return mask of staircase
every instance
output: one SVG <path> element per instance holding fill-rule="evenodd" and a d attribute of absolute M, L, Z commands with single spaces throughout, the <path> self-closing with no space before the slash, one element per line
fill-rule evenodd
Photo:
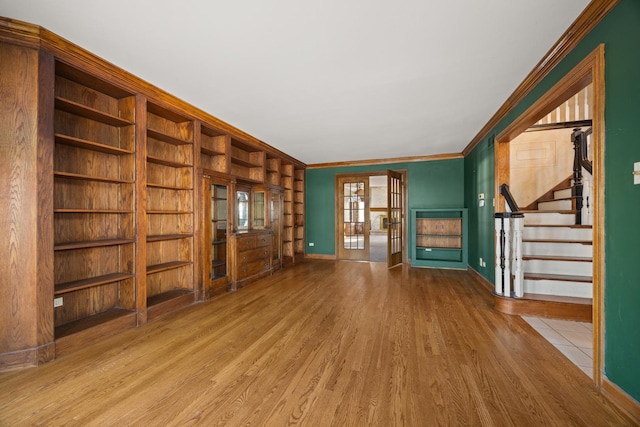
<path fill-rule="evenodd" d="M 540 298 L 547 296 L 564 297 L 565 302 L 574 299 L 576 303 L 590 303 L 592 298 L 592 265 L 592 225 L 575 225 L 576 212 L 573 208 L 573 200 L 570 187 L 553 190 L 553 200 L 537 202 L 537 210 L 524 210 L 523 251 L 524 286 L 525 296 L 531 295 Z"/>
<path fill-rule="evenodd" d="M 522 235 L 522 255 L 524 275 L 524 299 L 561 303 L 565 305 L 565 318 L 578 317 L 579 321 L 590 315 L 593 293 L 593 231 L 591 225 L 575 225 L 576 211 L 572 209 L 574 202 L 571 193 L 570 183 L 566 183 L 566 188 L 558 187 L 551 192 L 553 197 L 549 200 L 536 202 L 537 209 L 524 210 L 524 229 Z M 576 317 L 575 312 L 583 313 Z"/>
<path fill-rule="evenodd" d="M 571 188 L 571 180 L 568 179 L 519 212 L 524 213 L 524 227 L 522 231 L 522 262 L 524 294 L 522 298 L 507 298 L 496 296 L 496 307 L 501 311 L 512 314 L 529 315 L 581 321 L 591 321 L 593 288 L 592 277 L 593 232 L 591 225 L 575 225 L 576 217 L 575 203 Z"/>

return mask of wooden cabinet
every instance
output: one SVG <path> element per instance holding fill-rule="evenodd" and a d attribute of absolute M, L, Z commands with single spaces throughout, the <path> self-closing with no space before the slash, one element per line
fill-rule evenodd
<path fill-rule="evenodd" d="M 0 252 L 0 371 L 36 365 L 202 299 L 209 298 L 260 278 L 280 267 L 285 252 L 291 257 L 302 255 L 304 232 L 294 231 L 294 224 L 304 224 L 304 164 L 255 138 L 104 61 L 48 31 L 26 23 L 0 18 L 0 90 L 3 94 L 0 135 L 5 143 L 0 161 L 0 193 L 6 202 L 1 208 L 0 230 L 10 242 Z M 235 194 L 241 186 L 254 198 L 247 202 L 247 232 L 232 234 L 236 222 Z"/>
<path fill-rule="evenodd" d="M 229 275 L 229 260 L 228 243 L 229 223 L 228 219 L 229 211 L 229 182 L 206 175 L 203 179 L 203 189 L 204 195 L 202 205 L 203 214 L 202 239 L 204 298 L 208 299 L 228 291 Z"/>
<path fill-rule="evenodd" d="M 232 276 L 231 290 L 235 290 L 254 280 L 255 280 L 271 273 L 271 268 L 273 235 L 270 231 L 264 230 L 262 231 L 253 231 L 242 233 L 236 233 L 231 236 L 230 243 L 230 250 L 232 254 L 232 264 L 231 268 Z"/>
<path fill-rule="evenodd" d="M 468 264 L 467 253 L 467 209 L 411 209 L 411 223 L 413 228 L 411 236 L 411 252 L 412 266 L 423 267 L 451 268 L 466 269 Z"/>

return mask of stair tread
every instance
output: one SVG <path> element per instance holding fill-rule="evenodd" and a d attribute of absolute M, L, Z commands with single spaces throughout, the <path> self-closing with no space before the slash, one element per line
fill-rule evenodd
<path fill-rule="evenodd" d="M 573 200 L 578 198 L 575 196 L 570 196 L 568 197 L 560 198 L 556 198 L 549 200 L 547 200 L 539 201 L 538 204 L 545 203 L 553 202 L 557 201 L 560 201 Z"/>
<path fill-rule="evenodd" d="M 525 293 L 522 298 L 525 299 L 541 301 L 557 302 L 578 304 L 585 305 L 592 305 L 592 299 L 590 298 L 562 296 L 547 295 L 543 294 Z"/>
<path fill-rule="evenodd" d="M 592 276 L 564 275 L 556 274 L 534 273 L 524 273 L 524 280 L 551 280 L 560 281 L 579 282 L 583 282 L 588 283 L 592 282 Z"/>
<path fill-rule="evenodd" d="M 555 227 L 582 229 L 592 229 L 592 225 L 583 225 L 561 224 L 524 224 L 524 227 Z"/>
<path fill-rule="evenodd" d="M 522 242 L 535 243 L 574 243 L 588 245 L 592 245 L 592 241 L 590 240 L 565 239 L 522 239 Z"/>
<path fill-rule="evenodd" d="M 586 262 L 591 262 L 593 261 L 592 257 L 565 256 L 541 255 L 523 255 L 522 258 L 524 260 L 538 260 L 561 261 L 565 261 Z"/>
<path fill-rule="evenodd" d="M 527 214 L 528 213 L 534 213 L 532 214 L 539 213 L 551 213 L 570 214 L 574 214 L 578 212 L 575 210 L 555 210 L 549 209 L 551 210 L 521 210 L 520 212 Z"/>

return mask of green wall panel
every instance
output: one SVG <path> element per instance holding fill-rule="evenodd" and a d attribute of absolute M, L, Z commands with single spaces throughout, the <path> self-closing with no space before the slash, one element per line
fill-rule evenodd
<path fill-rule="evenodd" d="M 376 172 L 390 170 L 406 170 L 408 185 L 408 209 L 417 208 L 455 208 L 464 207 L 464 159 L 457 159 L 434 161 L 398 163 L 384 165 L 343 167 L 314 169 L 307 169 L 306 174 L 306 224 L 307 254 L 335 255 L 335 178 L 336 174 L 342 174 L 368 172 Z M 309 242 L 315 243 L 313 247 L 308 246 Z"/>
<path fill-rule="evenodd" d="M 604 275 L 605 371 L 607 377 L 640 402 L 640 334 L 637 329 L 640 324 L 640 227 L 637 219 L 640 214 L 640 185 L 633 185 L 631 172 L 634 162 L 640 161 L 640 109 L 637 104 L 640 96 L 640 4 L 637 0 L 623 0 L 512 112 L 490 132 L 494 135 L 499 133 L 553 86 L 561 78 L 601 43 L 605 45 L 605 252 L 606 265 Z M 478 257 L 487 252 L 490 248 L 484 239 L 492 233 L 493 225 L 489 224 L 487 212 L 472 208 L 477 202 L 477 194 L 492 186 L 493 174 L 486 169 L 494 160 L 492 150 L 487 150 L 491 140 L 487 139 L 477 146 L 465 160 L 465 202 L 469 208 L 470 222 L 470 264 L 488 279 L 493 281 L 493 262 L 487 261 L 487 269 L 477 269 Z"/>
<path fill-rule="evenodd" d="M 494 163 L 493 138 L 483 140 L 465 159 L 465 203 L 469 212 L 469 246 L 468 251 L 469 265 L 493 284 L 495 274 L 494 265 L 495 250 L 494 245 L 494 210 L 493 206 L 494 190 Z M 485 194 L 485 203 L 484 207 L 479 207 L 479 194 Z M 486 267 L 479 266 L 480 257 L 485 261 Z"/>

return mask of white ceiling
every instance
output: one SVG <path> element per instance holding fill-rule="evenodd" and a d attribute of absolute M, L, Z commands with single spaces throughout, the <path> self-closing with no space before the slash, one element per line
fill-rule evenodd
<path fill-rule="evenodd" d="M 451 1 L 407 0 L 394 2 L 382 0 L 247 0 L 243 1 L 193 0 L 0 0 L 0 15 L 40 25 L 306 163 L 392 158 L 461 152 L 587 5 L 589 0 L 467 0 Z"/>

